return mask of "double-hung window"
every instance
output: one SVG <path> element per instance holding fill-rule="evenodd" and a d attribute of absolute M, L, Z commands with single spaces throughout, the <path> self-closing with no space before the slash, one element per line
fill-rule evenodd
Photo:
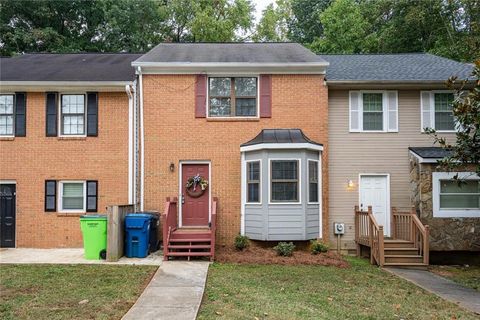
<path fill-rule="evenodd" d="M 260 161 L 248 161 L 247 164 L 247 203 L 261 203 L 260 196 Z"/>
<path fill-rule="evenodd" d="M 0 95 L 0 136 L 14 136 L 14 95 Z"/>
<path fill-rule="evenodd" d="M 438 91 L 421 91 L 422 125 L 422 131 L 426 128 L 432 128 L 438 131 L 452 132 L 456 130 L 456 123 L 453 114 L 453 104 L 455 96 L 454 96 L 453 92 Z"/>
<path fill-rule="evenodd" d="M 81 181 L 82 182 L 60 182 L 60 207 L 59 205 L 61 211 L 84 212 L 85 210 L 85 182 Z"/>
<path fill-rule="evenodd" d="M 299 202 L 299 160 L 271 160 L 271 202 Z"/>
<path fill-rule="evenodd" d="M 432 196 L 433 200 L 433 213 L 434 217 L 480 217 L 480 177 L 473 173 L 459 173 L 460 181 L 453 179 L 453 176 L 458 173 L 433 172 L 432 176 L 433 192 Z"/>
<path fill-rule="evenodd" d="M 208 93 L 209 97 L 208 116 L 211 117 L 257 117 L 258 113 L 257 100 L 257 77 L 210 77 L 208 83 Z"/>
<path fill-rule="evenodd" d="M 310 160 L 308 160 L 308 172 L 309 186 L 308 184 L 309 191 L 309 195 L 308 202 L 313 203 L 318 203 L 319 199 L 318 190 L 319 179 L 318 174 L 318 161 Z"/>
<path fill-rule="evenodd" d="M 398 132 L 398 102 L 397 91 L 350 91 L 349 111 L 350 115 L 350 132 Z"/>
<path fill-rule="evenodd" d="M 61 98 L 61 131 L 62 135 L 85 135 L 85 95 L 81 94 L 63 94 Z"/>

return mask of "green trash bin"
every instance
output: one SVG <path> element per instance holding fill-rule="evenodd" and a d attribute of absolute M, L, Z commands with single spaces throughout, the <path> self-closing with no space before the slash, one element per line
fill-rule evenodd
<path fill-rule="evenodd" d="M 107 217 L 104 215 L 85 215 L 80 217 L 80 221 L 83 238 L 84 248 L 84 255 L 85 259 L 90 260 L 100 260 L 101 258 L 106 259 L 107 233 Z"/>

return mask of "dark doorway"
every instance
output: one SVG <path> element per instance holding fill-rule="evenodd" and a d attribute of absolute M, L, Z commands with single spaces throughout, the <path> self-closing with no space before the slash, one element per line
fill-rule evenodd
<path fill-rule="evenodd" d="M 16 184 L 0 184 L 0 247 L 5 248 L 11 248 L 15 247 L 16 208 Z"/>

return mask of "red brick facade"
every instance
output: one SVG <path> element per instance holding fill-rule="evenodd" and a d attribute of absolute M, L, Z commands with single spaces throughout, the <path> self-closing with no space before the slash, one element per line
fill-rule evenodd
<path fill-rule="evenodd" d="M 225 120 L 200 118 L 195 118 L 195 85 L 196 77 L 192 75 L 143 75 L 143 86 L 145 142 L 145 190 L 144 197 L 145 209 L 162 211 L 166 197 L 178 196 L 179 180 L 179 162 L 186 160 L 211 160 L 211 180 L 212 196 L 219 198 L 219 206 L 217 213 L 217 244 L 230 244 L 235 236 L 240 232 L 241 201 L 240 152 L 240 145 L 256 136 L 264 128 L 300 128 L 310 139 L 324 144 L 323 161 L 323 237 L 328 240 L 328 176 L 327 172 L 328 132 L 328 92 L 322 75 L 272 75 L 272 117 L 252 120 L 229 119 Z M 175 167 L 174 173 L 170 171 L 170 163 L 174 163 Z"/>
<path fill-rule="evenodd" d="M 80 214 L 62 214 L 55 212 L 44 212 L 45 180 L 98 180 L 98 211 L 104 213 L 107 205 L 128 203 L 128 99 L 125 91 L 117 93 L 99 93 L 98 100 L 98 137 L 72 138 L 46 137 L 45 130 L 45 93 L 27 93 L 27 130 L 26 137 L 0 138 L 0 180 L 15 180 L 17 188 L 16 205 L 16 246 L 45 248 L 60 247 L 83 247 L 79 219 Z"/>

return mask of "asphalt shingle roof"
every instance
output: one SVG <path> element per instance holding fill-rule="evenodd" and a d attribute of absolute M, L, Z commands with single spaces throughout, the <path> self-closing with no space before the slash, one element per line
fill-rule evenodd
<path fill-rule="evenodd" d="M 466 78 L 470 76 L 473 66 L 469 64 L 463 63 L 426 53 L 411 53 L 409 54 L 356 54 L 334 55 L 322 54 L 318 55 L 330 63 L 326 75 L 327 81 L 419 81 L 445 81 L 451 76 L 455 75 L 461 78 Z"/>
<path fill-rule="evenodd" d="M 248 146 L 265 143 L 308 143 L 322 146 L 322 144 L 315 142 L 311 140 L 303 133 L 301 129 L 263 129 L 256 137 L 251 140 L 247 142 L 242 144 L 241 147 Z"/>
<path fill-rule="evenodd" d="M 444 149 L 440 147 L 409 147 L 409 150 L 413 152 L 422 158 L 427 159 L 440 159 L 450 155 L 452 153 L 448 150 Z"/>
<path fill-rule="evenodd" d="M 0 80 L 3 81 L 129 81 L 135 79 L 135 71 L 131 64 L 131 62 L 143 54 L 117 53 L 84 53 L 62 54 L 43 54 L 25 54 L 15 57 L 0 59 Z"/>
<path fill-rule="evenodd" d="M 170 62 L 183 63 L 320 63 L 326 63 L 323 59 L 301 45 L 297 43 L 161 43 L 137 60 L 136 62 L 161 62 L 166 63 Z"/>

